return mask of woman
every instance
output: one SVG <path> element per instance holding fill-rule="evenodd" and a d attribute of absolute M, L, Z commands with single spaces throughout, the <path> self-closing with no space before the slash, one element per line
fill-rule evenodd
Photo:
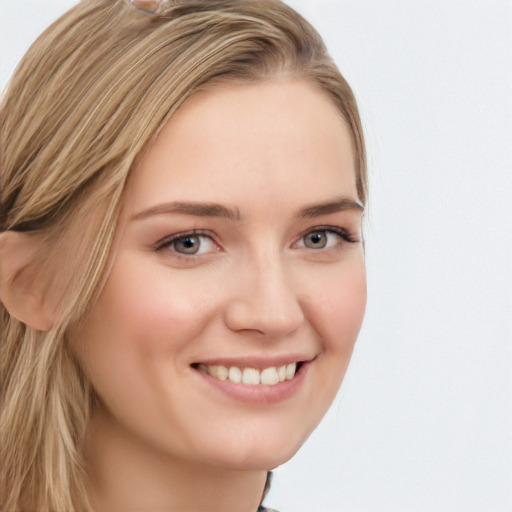
<path fill-rule="evenodd" d="M 33 44 L 11 81 L 1 107 L 2 182 L 1 289 L 3 331 L 2 356 L 2 511 L 254 511 L 260 506 L 268 471 L 291 458 L 325 414 L 343 378 L 364 314 L 366 291 L 361 219 L 366 201 L 366 169 L 363 137 L 355 99 L 312 26 L 279 0 L 236 0 L 159 2 L 84 0 L 55 23 Z"/>

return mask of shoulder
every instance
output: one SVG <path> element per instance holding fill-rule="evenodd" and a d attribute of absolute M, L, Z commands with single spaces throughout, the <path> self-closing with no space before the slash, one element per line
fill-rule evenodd
<path fill-rule="evenodd" d="M 271 483 L 273 478 L 273 474 L 270 470 L 267 474 L 267 476 L 265 485 L 261 501 L 263 502 L 263 501 L 267 494 L 270 489 Z M 258 508 L 257 512 L 278 512 L 277 510 L 265 507 L 264 506 L 260 504 Z"/>

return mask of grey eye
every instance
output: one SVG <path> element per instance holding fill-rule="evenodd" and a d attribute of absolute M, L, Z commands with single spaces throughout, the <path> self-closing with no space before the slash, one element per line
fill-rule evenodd
<path fill-rule="evenodd" d="M 309 233 L 303 237 L 305 247 L 313 249 L 322 249 L 326 247 L 328 241 L 328 237 L 326 231 L 317 231 Z"/>
<path fill-rule="evenodd" d="M 201 243 L 200 238 L 204 238 L 203 237 L 191 235 L 188 235 L 174 240 L 172 245 L 174 250 L 179 253 L 191 255 L 196 254 L 199 250 Z"/>
<path fill-rule="evenodd" d="M 220 248 L 210 235 L 198 233 L 190 232 L 189 233 L 177 234 L 162 240 L 159 244 L 155 246 L 155 250 L 160 251 L 166 250 L 172 255 L 173 253 L 177 257 L 199 256 L 204 255 L 218 251 Z"/>

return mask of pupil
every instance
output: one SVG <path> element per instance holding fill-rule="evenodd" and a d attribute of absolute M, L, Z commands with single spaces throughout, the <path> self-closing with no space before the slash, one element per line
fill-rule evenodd
<path fill-rule="evenodd" d="M 175 251 L 188 254 L 194 254 L 198 251 L 199 245 L 198 241 L 198 237 L 194 237 L 188 236 L 190 237 L 185 237 L 176 241 L 175 246 Z"/>
<path fill-rule="evenodd" d="M 310 248 L 322 248 L 326 246 L 327 242 L 327 238 L 326 234 L 321 232 L 316 232 L 318 233 L 312 233 L 307 236 L 305 245 Z"/>

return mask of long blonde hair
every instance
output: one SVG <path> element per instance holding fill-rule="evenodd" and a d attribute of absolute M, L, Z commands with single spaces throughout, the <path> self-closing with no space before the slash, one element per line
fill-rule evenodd
<path fill-rule="evenodd" d="M 43 249 L 34 256 L 34 265 L 60 282 L 66 291 L 60 305 L 58 320 L 48 332 L 32 329 L 16 319 L 0 304 L 2 335 L 1 354 L 2 403 L 1 422 L 1 457 L 2 463 L 0 505 L 3 512 L 91 512 L 85 489 L 81 451 L 86 427 L 96 398 L 67 344 L 66 335 L 100 293 L 109 270 L 123 191 L 131 168 L 182 102 L 195 92 L 217 81 L 256 82 L 283 75 L 307 80 L 324 90 L 335 104 L 350 130 L 355 155 L 357 191 L 364 205 L 367 193 L 366 163 L 362 130 L 354 95 L 326 51 L 320 36 L 304 19 L 280 0 L 181 0 L 167 2 L 163 12 L 153 18 L 131 11 L 123 0 L 83 0 L 40 35 L 21 62 L 10 83 L 0 105 L 1 229 L 23 232 L 40 239 Z"/>

